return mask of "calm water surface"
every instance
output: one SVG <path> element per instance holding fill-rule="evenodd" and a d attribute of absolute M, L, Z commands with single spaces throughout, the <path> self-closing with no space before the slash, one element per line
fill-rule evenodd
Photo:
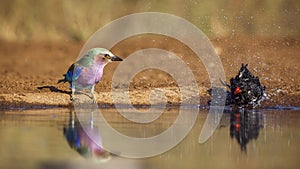
<path fill-rule="evenodd" d="M 211 138 L 203 144 L 198 144 L 198 139 L 205 120 L 207 116 L 208 110 L 200 110 L 195 124 L 190 132 L 185 139 L 172 149 L 160 155 L 154 157 L 141 159 L 134 159 L 126 158 L 107 152 L 87 138 L 80 125 L 76 119 L 74 111 L 66 109 L 49 109 L 45 110 L 0 111 L 0 168 L 104 168 L 128 168 L 132 169 L 137 168 L 161 169 L 200 168 L 206 169 L 215 168 L 260 168 L 276 168 L 281 169 L 285 168 L 292 169 L 300 168 L 300 110 L 281 110 L 271 109 L 251 111 L 225 111 L 225 112 L 218 127 Z M 145 124 L 140 124 L 131 122 L 124 118 L 114 109 L 101 109 L 103 115 L 113 128 L 124 134 L 134 137 L 149 137 L 154 136 L 164 131 L 170 127 L 176 119 L 178 112 L 178 108 L 170 108 L 163 111 L 163 114 L 153 122 Z"/>

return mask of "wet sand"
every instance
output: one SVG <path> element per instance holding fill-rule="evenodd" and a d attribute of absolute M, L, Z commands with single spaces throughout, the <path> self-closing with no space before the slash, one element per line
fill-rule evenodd
<path fill-rule="evenodd" d="M 67 42 L 0 42 L 0 109 L 25 108 L 29 108 L 49 106 L 71 107 L 72 103 L 70 100 L 68 84 L 56 84 L 57 80 L 62 78 L 62 75 L 77 58 L 80 51 L 84 43 Z M 261 106 L 300 106 L 300 80 L 299 75 L 300 43 L 298 39 L 288 39 L 284 38 L 270 39 L 254 37 L 226 37 L 211 40 L 221 59 L 225 71 L 227 83 L 231 77 L 236 75 L 242 63 L 249 63 L 248 69 L 256 76 L 259 76 L 262 85 L 266 86 L 266 92 L 269 99 L 263 102 Z M 124 58 L 135 51 L 146 48 L 153 47 L 169 50 L 175 53 L 185 61 L 193 72 L 198 85 L 198 89 L 191 89 L 199 93 L 201 97 L 200 101 L 202 105 L 206 105 L 209 99 L 209 95 L 206 90 L 210 88 L 210 82 L 204 66 L 194 53 L 186 46 L 177 41 L 163 37 L 149 36 L 131 38 L 123 41 L 113 47 L 112 52 Z M 167 99 L 167 103 L 171 105 L 176 105 L 180 104 L 180 93 L 176 82 L 172 77 L 161 71 L 155 70 L 147 70 L 137 74 L 131 81 L 129 94 L 132 104 L 137 105 L 150 105 L 149 98 L 150 90 L 154 88 L 159 88 L 164 91 Z M 99 105 L 113 105 L 114 101 L 111 97 L 111 79 L 114 71 L 118 65 L 117 63 L 107 65 L 104 71 L 104 76 L 95 89 L 97 93 L 97 100 Z"/>

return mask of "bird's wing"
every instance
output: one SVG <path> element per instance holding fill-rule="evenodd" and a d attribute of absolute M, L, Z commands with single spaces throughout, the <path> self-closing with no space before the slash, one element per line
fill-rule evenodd
<path fill-rule="evenodd" d="M 90 55 L 87 54 L 83 56 L 76 62 L 76 64 L 81 66 L 84 67 L 88 67 L 93 63 L 94 59 L 94 57 Z"/>
<path fill-rule="evenodd" d="M 82 71 L 83 67 L 76 64 L 72 64 L 68 70 L 66 74 L 66 79 L 69 81 L 75 80 L 78 79 L 78 78 L 80 75 Z"/>

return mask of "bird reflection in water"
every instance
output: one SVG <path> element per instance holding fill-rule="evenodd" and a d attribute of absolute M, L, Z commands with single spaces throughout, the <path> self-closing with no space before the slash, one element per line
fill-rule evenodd
<path fill-rule="evenodd" d="M 259 130 L 264 127 L 263 118 L 263 114 L 258 110 L 257 110 L 236 109 L 231 112 L 230 119 L 230 134 L 231 138 L 235 137 L 241 147 L 242 152 L 247 152 L 246 146 L 251 140 L 256 139 L 258 138 L 259 134 Z"/>
<path fill-rule="evenodd" d="M 97 129 L 98 128 L 94 126 L 92 119 L 91 121 L 89 125 L 90 126 L 85 126 L 83 127 L 79 122 L 75 114 L 75 112 L 71 112 L 70 114 L 69 125 L 63 129 L 64 135 L 70 147 L 86 158 L 96 158 L 102 161 L 105 161 L 110 159 L 110 153 L 102 148 L 102 145 L 99 145 L 94 142 L 96 142 L 101 144 L 102 143 L 100 134 L 99 133 Z M 90 138 L 92 137 L 93 139 Z"/>

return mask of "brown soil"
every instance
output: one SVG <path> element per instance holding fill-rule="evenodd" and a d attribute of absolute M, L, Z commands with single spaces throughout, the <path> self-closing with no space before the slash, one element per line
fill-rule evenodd
<path fill-rule="evenodd" d="M 67 84 L 56 84 L 57 80 L 60 79 L 70 65 L 77 59 L 79 52 L 84 44 L 75 42 L 0 42 L 0 108 L 7 108 L 40 106 L 71 106 L 69 95 L 61 91 L 69 91 Z M 248 67 L 254 75 L 259 76 L 262 84 L 266 86 L 266 90 L 269 100 L 263 102 L 263 106 L 273 106 L 277 105 L 292 106 L 300 106 L 300 83 L 299 72 L 300 50 L 300 42 L 296 39 L 269 39 L 253 37 L 229 37 L 211 40 L 219 55 L 223 64 L 227 80 L 236 75 L 242 63 L 249 63 Z M 155 47 L 169 50 L 175 53 L 185 61 L 193 71 L 199 87 L 199 92 L 201 96 L 201 104 L 206 104 L 209 96 L 206 90 L 210 88 L 210 82 L 206 71 L 203 65 L 189 48 L 177 41 L 166 37 L 146 36 L 131 38 L 121 42 L 112 49 L 112 52 L 124 58 L 133 52 L 144 48 Z M 130 94 L 131 102 L 136 105 L 145 105 L 149 104 L 148 98 L 149 94 L 149 89 L 156 88 L 161 88 L 165 93 L 169 104 L 180 104 L 179 93 L 176 82 L 168 75 L 162 71 L 154 70 L 148 70 L 140 73 L 132 80 L 130 87 Z M 118 64 L 114 63 L 106 66 L 103 78 L 96 88 L 98 95 L 98 103 L 104 105 L 112 105 L 113 102 L 110 96 L 110 83 L 113 71 Z"/>

